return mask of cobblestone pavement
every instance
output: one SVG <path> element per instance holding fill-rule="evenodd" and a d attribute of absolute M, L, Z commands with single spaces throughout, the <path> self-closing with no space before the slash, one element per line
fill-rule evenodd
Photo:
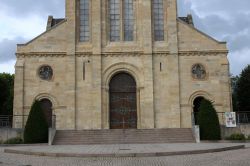
<path fill-rule="evenodd" d="M 239 150 L 229 151 L 216 153 L 212 153 L 195 155 L 173 156 L 163 157 L 155 157 L 121 158 L 63 158 L 43 157 L 29 156 L 3 153 L 3 147 L 0 147 L 0 166 L 250 166 L 250 149 L 247 145 L 248 148 Z"/>
<path fill-rule="evenodd" d="M 198 143 L 200 144 L 194 143 L 173 143 L 169 144 L 122 144 L 100 145 L 63 145 L 45 146 L 47 145 L 39 146 L 24 146 L 10 147 L 6 147 L 6 149 L 11 149 L 25 151 L 29 152 L 56 153 L 64 153 L 85 154 L 114 154 L 112 153 L 118 154 L 139 153 L 149 153 L 170 152 L 189 151 L 200 150 L 215 149 L 228 147 L 240 145 L 244 145 L 243 144 L 235 143 Z"/>

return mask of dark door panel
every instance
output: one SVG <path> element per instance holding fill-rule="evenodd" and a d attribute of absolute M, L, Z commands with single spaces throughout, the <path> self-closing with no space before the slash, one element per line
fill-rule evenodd
<path fill-rule="evenodd" d="M 110 83 L 110 128 L 113 129 L 132 129 L 137 128 L 137 118 L 136 91 L 136 83 L 133 77 L 126 73 L 121 73 L 116 75 L 112 78 L 112 79 Z"/>

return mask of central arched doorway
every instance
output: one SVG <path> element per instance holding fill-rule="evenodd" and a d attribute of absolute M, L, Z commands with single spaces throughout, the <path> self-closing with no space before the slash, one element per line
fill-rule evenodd
<path fill-rule="evenodd" d="M 40 102 L 42 110 L 44 114 L 47 121 L 48 126 L 51 127 L 52 127 L 52 102 L 48 99 L 42 99 L 38 102 Z"/>
<path fill-rule="evenodd" d="M 130 74 L 126 73 L 119 73 L 115 75 L 114 75 L 111 80 L 109 84 L 110 102 L 110 129 L 136 129 L 137 127 L 137 111 L 136 90 L 136 82 L 135 80 Z"/>
<path fill-rule="evenodd" d="M 205 98 L 201 96 L 197 97 L 196 97 L 193 102 L 193 110 L 195 122 L 196 126 L 197 125 L 198 117 L 199 110 L 201 103 L 201 101 Z"/>

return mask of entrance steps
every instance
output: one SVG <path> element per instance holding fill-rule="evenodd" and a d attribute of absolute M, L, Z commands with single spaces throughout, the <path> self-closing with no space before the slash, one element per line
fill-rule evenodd
<path fill-rule="evenodd" d="M 194 143 L 195 139 L 193 137 L 192 130 L 189 128 L 176 128 L 172 129 L 167 129 L 128 129 L 122 130 L 124 129 L 98 130 L 57 130 L 54 138 L 53 145 L 74 145 L 95 144 L 134 144 L 157 143 Z"/>

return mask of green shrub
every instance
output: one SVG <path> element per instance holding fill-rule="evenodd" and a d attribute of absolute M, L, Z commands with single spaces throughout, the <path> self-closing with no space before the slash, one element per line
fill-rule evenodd
<path fill-rule="evenodd" d="M 18 137 L 14 138 L 12 138 L 5 141 L 4 144 L 22 144 L 23 142 L 22 138 Z"/>
<path fill-rule="evenodd" d="M 228 138 L 225 139 L 229 140 L 245 140 L 246 139 L 244 135 L 245 134 L 236 133 L 235 134 L 231 134 Z M 248 136 L 248 138 L 249 138 L 249 137 Z"/>
<path fill-rule="evenodd" d="M 250 140 L 250 135 L 248 135 L 247 140 Z"/>
<path fill-rule="evenodd" d="M 220 126 L 218 117 L 216 111 L 213 106 L 211 102 L 205 99 L 203 99 L 200 106 L 197 118 L 198 118 L 197 121 L 200 128 L 200 136 L 201 140 L 220 140 L 221 138 Z"/>
<path fill-rule="evenodd" d="M 40 102 L 36 100 L 33 104 L 27 121 L 24 132 L 24 142 L 27 143 L 47 143 L 48 141 L 48 125 L 44 114 L 41 107 Z"/>

